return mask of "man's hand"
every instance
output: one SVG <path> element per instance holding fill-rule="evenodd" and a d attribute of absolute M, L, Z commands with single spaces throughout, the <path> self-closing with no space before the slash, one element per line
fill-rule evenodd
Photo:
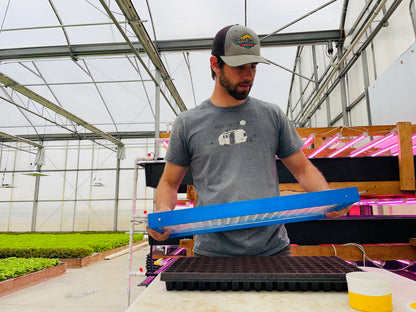
<path fill-rule="evenodd" d="M 179 187 L 182 180 L 185 175 L 188 168 L 179 166 L 169 162 L 166 162 L 163 173 L 159 181 L 155 196 L 156 212 L 170 211 L 174 209 L 176 205 L 177 199 L 177 192 Z M 148 235 L 159 241 L 163 241 L 167 239 L 170 234 L 170 230 L 167 230 L 162 233 L 158 233 L 157 231 L 147 228 Z"/>
<path fill-rule="evenodd" d="M 348 207 L 342 209 L 338 211 L 333 211 L 326 213 L 326 217 L 333 218 L 342 217 L 340 216 L 346 215 L 349 211 L 351 207 L 352 206 L 348 206 Z"/>
<path fill-rule="evenodd" d="M 148 226 L 146 226 L 147 231 L 149 235 L 150 236 L 156 240 L 159 241 L 163 241 L 167 240 L 170 234 L 170 230 L 166 230 L 164 233 L 160 233 L 154 230 L 148 228 Z"/>
<path fill-rule="evenodd" d="M 167 240 L 170 234 L 170 230 L 167 230 L 162 233 L 160 233 L 154 230 L 148 228 L 147 224 L 146 227 L 146 228 L 149 235 L 153 238 L 158 241 L 163 241 Z M 167 207 L 165 208 L 157 209 L 156 213 L 157 212 L 170 211 L 172 210 Z"/>

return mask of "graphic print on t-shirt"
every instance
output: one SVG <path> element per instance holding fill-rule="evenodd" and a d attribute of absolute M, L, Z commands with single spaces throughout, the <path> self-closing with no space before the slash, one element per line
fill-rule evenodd
<path fill-rule="evenodd" d="M 242 143 L 247 142 L 247 134 L 245 130 L 241 129 L 237 129 L 233 130 L 229 130 L 222 133 L 220 135 L 218 139 L 219 145 L 233 145 Z M 246 120 L 241 120 L 239 125 L 243 126 L 246 124 Z"/>

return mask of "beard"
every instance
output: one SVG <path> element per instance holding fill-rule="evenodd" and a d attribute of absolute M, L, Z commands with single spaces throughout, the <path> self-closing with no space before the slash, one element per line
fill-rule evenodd
<path fill-rule="evenodd" d="M 239 100 L 245 100 L 248 96 L 252 86 L 252 81 L 247 80 L 243 81 L 237 84 L 232 84 L 230 80 L 226 77 L 225 76 L 222 70 L 221 71 L 219 77 L 219 82 L 220 84 L 228 94 L 232 96 L 234 99 Z M 248 90 L 238 90 L 238 88 L 239 84 L 249 84 L 250 86 Z"/>

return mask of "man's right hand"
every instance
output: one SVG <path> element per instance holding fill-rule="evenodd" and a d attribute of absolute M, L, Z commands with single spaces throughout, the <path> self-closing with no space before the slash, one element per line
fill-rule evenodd
<path fill-rule="evenodd" d="M 146 226 L 147 231 L 149 235 L 153 238 L 158 241 L 163 241 L 167 240 L 170 234 L 170 230 L 166 230 L 165 232 L 161 233 L 158 232 L 154 230 L 148 228 L 148 226 Z"/>
<path fill-rule="evenodd" d="M 179 166 L 169 162 L 166 162 L 163 173 L 159 181 L 158 186 L 156 190 L 155 196 L 156 212 L 170 211 L 175 208 L 177 199 L 177 192 L 181 182 L 188 168 Z M 170 234 L 170 230 L 166 230 L 162 233 L 160 233 L 147 227 L 148 234 L 155 239 L 159 241 L 167 240 Z"/>
<path fill-rule="evenodd" d="M 153 238 L 158 241 L 163 241 L 167 240 L 170 234 L 170 230 L 167 230 L 162 233 L 160 233 L 154 230 L 148 228 L 148 225 L 146 225 L 146 228 L 149 235 Z M 167 211 L 171 211 L 172 210 L 167 207 L 163 208 L 156 209 L 156 213 L 161 212 Z"/>

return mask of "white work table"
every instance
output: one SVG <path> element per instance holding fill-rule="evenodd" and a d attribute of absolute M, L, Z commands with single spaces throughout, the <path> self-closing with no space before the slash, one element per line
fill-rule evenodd
<path fill-rule="evenodd" d="M 349 306 L 348 293 L 335 291 L 327 292 L 322 291 L 316 292 L 309 291 L 305 292 L 297 291 L 293 292 L 289 291 L 246 291 L 242 290 L 238 291 L 190 291 L 186 290 L 182 291 L 167 291 L 165 287 L 165 282 L 160 281 L 159 275 L 140 295 L 125 312 L 167 312 L 183 311 L 214 312 L 250 312 L 254 311 L 271 312 L 296 312 L 305 311 L 310 312 L 353 311 L 357 311 Z M 363 270 L 380 272 L 390 276 L 392 284 L 393 312 L 405 312 L 407 302 L 416 302 L 416 282 L 385 270 L 375 268 L 361 267 Z"/>

